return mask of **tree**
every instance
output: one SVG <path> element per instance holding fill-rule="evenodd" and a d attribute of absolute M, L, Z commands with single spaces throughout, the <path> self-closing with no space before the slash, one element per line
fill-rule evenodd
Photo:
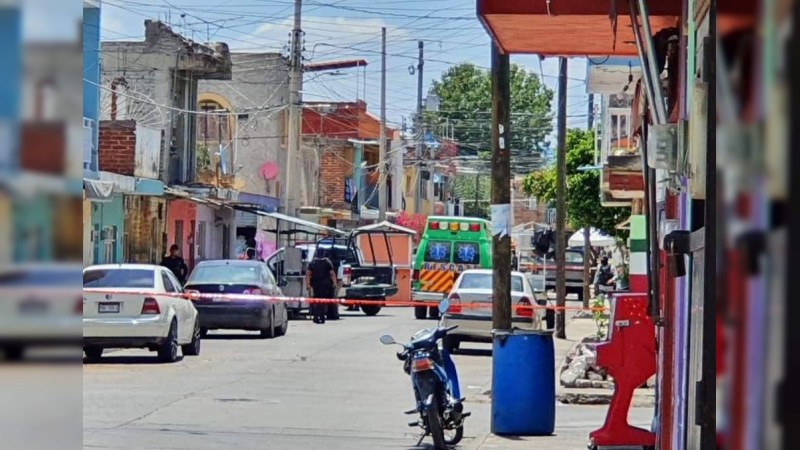
<path fill-rule="evenodd" d="M 458 174 L 452 180 L 453 198 L 458 197 L 464 211 L 463 215 L 472 217 L 489 218 L 489 203 L 491 187 L 491 178 L 485 174 L 474 175 L 472 174 Z"/>
<path fill-rule="evenodd" d="M 433 93 L 439 98 L 439 110 L 426 113 L 424 119 L 426 128 L 437 136 L 453 136 L 461 148 L 473 149 L 462 153 L 488 158 L 491 147 L 491 80 L 490 73 L 468 62 L 449 68 L 440 79 L 433 82 Z M 553 90 L 549 89 L 536 74 L 531 73 L 519 66 L 512 64 L 510 78 L 512 121 L 511 127 L 512 135 L 510 144 L 512 159 L 512 173 L 527 173 L 541 166 L 542 155 L 549 145 L 547 138 L 552 129 L 551 103 L 553 98 Z"/>
<path fill-rule="evenodd" d="M 600 172 L 596 170 L 580 171 L 580 167 L 590 166 L 594 164 L 594 132 L 590 130 L 569 129 L 566 138 L 567 156 L 566 160 L 567 178 L 567 219 L 571 228 L 578 229 L 588 225 L 620 240 L 627 239 L 627 230 L 618 230 L 615 226 L 630 216 L 630 208 L 622 207 L 603 207 L 600 201 Z M 530 196 L 540 201 L 549 202 L 555 200 L 555 190 L 556 178 L 555 167 L 546 167 L 528 174 L 523 183 L 523 190 Z"/>

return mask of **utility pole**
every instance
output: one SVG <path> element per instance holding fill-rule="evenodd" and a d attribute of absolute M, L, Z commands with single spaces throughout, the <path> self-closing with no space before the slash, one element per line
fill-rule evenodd
<path fill-rule="evenodd" d="M 381 84 L 381 109 L 380 118 L 381 122 L 379 150 L 379 175 L 378 179 L 379 195 L 379 214 L 378 216 L 379 222 L 383 222 L 386 218 L 387 201 L 386 164 L 387 145 L 386 138 L 386 28 L 382 27 Z"/>
<path fill-rule="evenodd" d="M 492 82 L 492 185 L 491 189 L 492 221 L 496 219 L 495 214 L 506 216 L 504 220 L 510 220 L 510 204 L 510 129 L 510 59 L 508 54 L 502 54 L 494 42 L 492 48 L 491 78 Z M 493 328 L 499 330 L 510 330 L 512 325 L 511 318 L 512 313 L 511 300 L 511 245 L 510 222 L 507 230 L 493 230 Z"/>
<path fill-rule="evenodd" d="M 564 308 L 566 304 L 565 256 L 566 238 L 565 230 L 566 222 L 566 141 L 567 61 L 566 57 L 561 57 L 558 81 L 558 106 L 557 131 L 558 135 L 557 148 L 557 200 L 555 233 L 556 231 L 556 299 L 558 308 L 556 315 L 555 337 L 566 340 L 566 312 Z"/>
<path fill-rule="evenodd" d="M 291 216 L 295 214 L 296 203 L 294 195 L 297 189 L 292 185 L 297 155 L 299 154 L 301 133 L 301 113 L 302 101 L 301 97 L 302 81 L 302 35 L 301 24 L 302 0 L 294 0 L 294 24 L 291 37 L 291 49 L 289 63 L 289 92 L 290 90 L 288 129 L 288 147 L 284 194 L 284 213 Z"/>
<path fill-rule="evenodd" d="M 417 185 L 415 191 L 415 213 L 419 214 L 421 211 L 421 191 L 424 181 L 421 175 L 422 165 L 423 144 L 422 107 L 423 77 L 424 55 L 424 45 L 423 41 L 418 41 L 418 47 L 419 51 L 417 69 L 416 67 L 417 78 L 417 110 L 415 120 L 415 133 L 416 141 L 415 156 L 417 171 Z"/>

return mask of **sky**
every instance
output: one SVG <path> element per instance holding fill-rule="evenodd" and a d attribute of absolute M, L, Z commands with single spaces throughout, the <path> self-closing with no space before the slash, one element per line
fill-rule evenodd
<path fill-rule="evenodd" d="M 303 0 L 302 27 L 305 33 L 305 62 L 360 58 L 369 62 L 366 70 L 346 69 L 335 75 L 306 74 L 303 95 L 304 101 L 352 101 L 365 98 L 371 113 L 380 113 L 381 27 L 387 28 L 387 121 L 398 127 L 405 119 L 410 124 L 412 114 L 415 109 L 417 76 L 410 73 L 409 66 L 417 65 L 418 41 L 423 41 L 425 51 L 424 92 L 451 66 L 467 61 L 488 69 L 490 62 L 490 39 L 475 15 L 475 0 Z M 145 18 L 160 19 L 171 24 L 175 31 L 200 42 L 225 41 L 233 51 L 275 51 L 287 53 L 294 5 L 292 0 L 103 0 L 101 35 L 103 40 L 143 40 Z M 588 97 L 585 84 L 586 64 L 584 57 L 569 60 L 568 127 L 585 127 L 587 122 Z M 558 66 L 558 58 L 547 58 L 542 61 L 536 56 L 513 55 L 510 60 L 543 77 L 546 84 L 556 91 Z"/>

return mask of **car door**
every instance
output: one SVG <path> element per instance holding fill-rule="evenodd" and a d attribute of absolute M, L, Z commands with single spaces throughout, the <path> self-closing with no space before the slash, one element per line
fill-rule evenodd
<path fill-rule="evenodd" d="M 190 314 L 188 307 L 189 302 L 178 296 L 180 293 L 180 285 L 171 273 L 166 270 L 161 270 L 161 277 L 164 289 L 167 295 L 162 296 L 162 301 L 171 307 L 175 312 L 178 325 L 178 332 L 179 342 L 183 343 L 187 341 L 187 337 L 190 336 L 193 324 L 188 323 Z"/>
<path fill-rule="evenodd" d="M 274 309 L 279 320 L 281 322 L 288 319 L 288 314 L 286 302 L 283 299 L 283 294 L 281 289 L 269 269 L 264 271 L 265 282 L 268 288 L 269 295 L 274 297 L 273 303 L 276 307 Z"/>
<path fill-rule="evenodd" d="M 186 310 L 186 315 L 187 333 L 190 339 L 193 337 L 193 333 L 198 313 L 192 301 L 187 297 L 181 295 L 175 297 Z M 178 294 L 184 294 L 184 290 L 183 286 L 177 278 L 171 271 L 167 270 L 166 273 L 170 278 L 174 285 Z"/>

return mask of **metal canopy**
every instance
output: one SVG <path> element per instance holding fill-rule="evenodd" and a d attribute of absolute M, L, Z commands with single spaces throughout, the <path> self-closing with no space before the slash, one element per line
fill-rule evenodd
<path fill-rule="evenodd" d="M 268 212 L 252 209 L 243 208 L 241 209 L 262 216 L 271 218 L 278 221 L 282 221 L 291 223 L 295 225 L 313 229 L 319 231 L 321 231 L 342 236 L 348 236 L 347 232 L 334 228 L 318 224 L 318 223 L 308 221 L 280 213 Z"/>

